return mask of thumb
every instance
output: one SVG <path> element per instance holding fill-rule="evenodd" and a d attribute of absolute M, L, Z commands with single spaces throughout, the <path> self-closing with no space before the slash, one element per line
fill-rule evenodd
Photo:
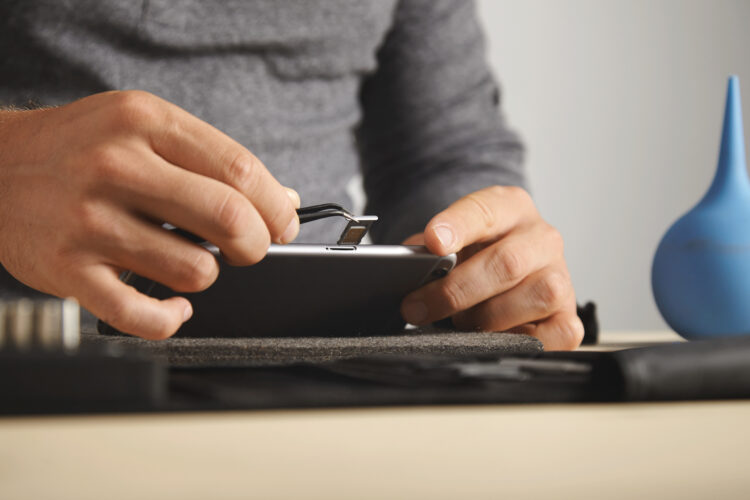
<path fill-rule="evenodd" d="M 412 235 L 405 240 L 403 241 L 402 245 L 423 245 L 425 244 L 424 233 L 417 233 Z"/>
<path fill-rule="evenodd" d="M 456 231 L 452 225 L 436 219 L 429 222 L 423 234 L 423 243 L 431 253 L 444 256 L 457 251 L 461 248 Z"/>

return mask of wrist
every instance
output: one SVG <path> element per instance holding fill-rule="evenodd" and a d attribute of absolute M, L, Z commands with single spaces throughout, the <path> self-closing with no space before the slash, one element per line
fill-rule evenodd
<path fill-rule="evenodd" d="M 13 131 L 17 128 L 18 120 L 22 118 L 24 111 L 13 108 L 0 107 L 0 142 L 3 146 L 0 150 L 0 168 L 4 167 L 10 160 L 13 156 L 12 150 L 14 145 L 14 136 Z"/>
<path fill-rule="evenodd" d="M 9 200 L 8 191 L 13 183 L 11 179 L 13 174 L 14 166 L 24 161 L 18 155 L 19 134 L 21 134 L 21 122 L 28 111 L 9 108 L 0 108 L 0 154 L 0 234 L 3 238 L 0 242 L 0 266 L 5 264 L 4 252 L 7 248 L 5 244 L 11 237 L 8 233 L 7 220 L 14 208 L 5 202 Z"/>
<path fill-rule="evenodd" d="M 0 170 L 12 165 L 21 163 L 29 159 L 28 155 L 33 149 L 29 149 L 31 145 L 29 139 L 33 138 L 38 135 L 39 131 L 29 127 L 31 117 L 39 113 L 44 113 L 44 109 L 25 110 L 11 107 L 7 108 L 0 107 L 0 145 Z"/>

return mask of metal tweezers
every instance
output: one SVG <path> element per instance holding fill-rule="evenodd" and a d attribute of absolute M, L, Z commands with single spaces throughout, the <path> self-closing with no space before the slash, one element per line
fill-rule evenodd
<path fill-rule="evenodd" d="M 348 220 L 357 220 L 355 216 L 338 204 L 330 203 L 325 203 L 306 207 L 302 207 L 296 210 L 300 220 L 300 223 L 304 223 L 317 220 L 328 217 L 339 216 L 346 218 Z"/>
<path fill-rule="evenodd" d="M 340 245 L 358 245 L 367 233 L 374 222 L 378 220 L 378 216 L 355 216 L 338 204 L 329 203 L 298 208 L 297 211 L 301 224 L 329 217 L 339 216 L 345 218 L 348 222 L 337 243 Z"/>
<path fill-rule="evenodd" d="M 378 216 L 355 216 L 338 204 L 327 203 L 306 207 L 302 207 L 296 210 L 301 224 L 329 217 L 339 216 L 345 218 L 348 222 L 337 243 L 340 245 L 358 245 L 367 233 L 372 224 L 378 220 Z M 205 240 L 186 231 L 175 227 L 170 224 L 165 224 L 162 226 L 196 243 L 206 243 Z"/>

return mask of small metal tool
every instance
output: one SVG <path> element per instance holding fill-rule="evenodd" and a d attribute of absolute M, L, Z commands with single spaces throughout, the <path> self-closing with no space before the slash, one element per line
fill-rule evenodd
<path fill-rule="evenodd" d="M 356 220 L 355 216 L 338 204 L 330 203 L 322 204 L 299 208 L 296 211 L 301 223 L 309 222 L 329 217 L 340 216 L 350 220 Z"/>
<path fill-rule="evenodd" d="M 369 231 L 371 225 L 378 220 L 378 216 L 359 216 L 353 220 L 349 220 L 337 243 L 340 245 L 358 245 Z"/>
<path fill-rule="evenodd" d="M 41 347 L 45 349 L 54 349 L 60 342 L 62 335 L 62 310 L 61 303 L 53 299 L 48 300 L 38 301 L 35 305 L 34 315 L 36 335 L 36 339 Z"/>
<path fill-rule="evenodd" d="M 355 216 L 338 204 L 329 203 L 305 207 L 296 210 L 300 220 L 300 224 L 324 218 L 337 216 L 344 217 L 348 222 L 337 243 L 340 245 L 358 245 L 368 232 L 372 224 L 378 220 L 377 216 L 368 215 L 362 216 Z"/>
<path fill-rule="evenodd" d="M 72 299 L 41 299 L 33 300 L 26 298 L 7 301 L 0 301 L 0 349 L 6 349 L 24 352 L 39 349 L 49 351 L 65 350 L 72 351 L 78 348 L 80 341 L 80 309 L 77 302 Z"/>
<path fill-rule="evenodd" d="M 373 223 L 377 221 L 379 217 L 371 215 L 356 216 L 337 204 L 329 203 L 303 207 L 296 210 L 298 216 L 301 224 L 318 220 L 330 217 L 343 217 L 348 221 L 346 226 L 337 242 L 340 245 L 358 245 L 368 232 Z M 193 242 L 201 244 L 207 244 L 207 242 L 202 238 L 170 224 L 166 223 L 161 226 Z"/>
<path fill-rule="evenodd" d="M 7 318 L 6 331 L 11 342 L 18 350 L 22 351 L 30 349 L 33 343 L 34 311 L 34 304 L 32 300 L 28 299 L 20 299 L 7 303 Z"/>

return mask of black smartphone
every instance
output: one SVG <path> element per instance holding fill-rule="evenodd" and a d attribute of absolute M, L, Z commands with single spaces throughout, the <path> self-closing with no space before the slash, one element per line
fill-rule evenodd
<path fill-rule="evenodd" d="M 234 267 L 224 263 L 215 247 L 206 246 L 221 262 L 218 280 L 207 290 L 197 293 L 179 293 L 192 301 L 194 316 L 181 327 L 175 336 L 188 337 L 259 337 L 384 335 L 397 333 L 403 330 L 405 323 L 400 314 L 400 303 L 408 293 L 433 280 L 441 278 L 450 272 L 457 262 L 455 254 L 443 257 L 434 255 L 421 246 L 359 245 L 321 245 L 291 244 L 287 245 L 271 245 L 265 258 L 254 266 Z M 124 275 L 123 280 L 144 293 L 160 299 L 175 296 L 175 291 L 131 272 Z M 100 333 L 120 333 L 101 321 L 98 326 Z"/>

